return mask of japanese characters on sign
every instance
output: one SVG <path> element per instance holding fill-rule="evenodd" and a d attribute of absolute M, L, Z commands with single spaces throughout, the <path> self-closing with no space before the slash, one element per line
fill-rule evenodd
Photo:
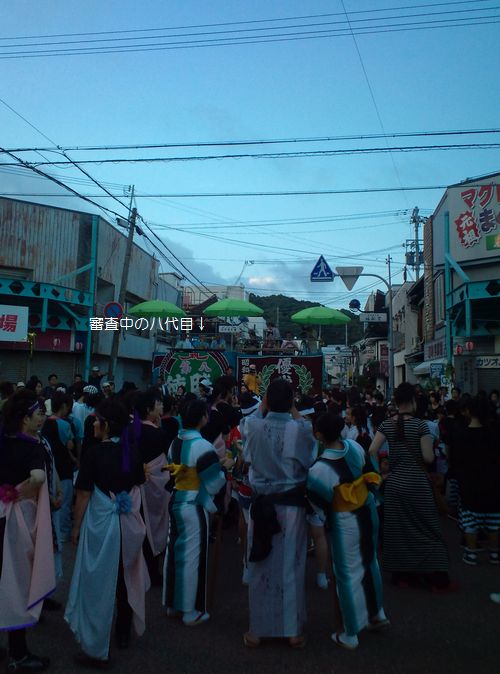
<path fill-rule="evenodd" d="M 191 317 L 174 318 L 165 318 L 153 317 L 147 318 L 141 317 L 139 318 L 125 317 L 119 319 L 112 317 L 91 317 L 89 320 L 91 331 L 113 330 L 126 329 L 134 329 L 142 331 L 154 330 L 155 326 L 158 330 L 166 332 L 191 332 L 196 321 L 201 331 L 204 329 L 203 317 L 195 319 Z"/>
<path fill-rule="evenodd" d="M 228 367 L 233 364 L 225 355 L 218 351 L 177 351 L 171 350 L 163 354 L 154 354 L 152 366 L 153 374 L 153 382 L 161 374 L 164 378 L 170 393 L 174 396 L 179 386 L 183 386 L 187 392 L 198 393 L 199 382 L 205 378 L 213 382 L 216 378 L 225 374 Z"/>
<path fill-rule="evenodd" d="M 444 358 L 446 356 L 445 343 L 444 337 L 441 339 L 425 343 L 424 348 L 424 360 L 432 360 L 440 358 Z"/>
<path fill-rule="evenodd" d="M 459 245 L 462 249 L 474 249 L 484 238 L 486 243 L 487 235 L 494 234 L 500 224 L 500 184 L 485 184 L 463 189 L 458 189 L 459 199 L 458 211 L 453 213 L 451 218 L 453 222 Z M 484 245 L 485 250 L 495 250 L 496 246 Z M 479 249 L 474 251 L 474 255 L 481 255 Z"/>
<path fill-rule="evenodd" d="M 0 305 L 0 341 L 10 341 L 14 342 L 27 341 L 28 323 L 28 307 L 13 306 L 7 305 Z"/>
<path fill-rule="evenodd" d="M 255 365 L 257 372 L 260 377 L 259 394 L 264 394 L 272 378 L 279 377 L 290 381 L 294 389 L 300 390 L 304 394 L 311 395 L 321 393 L 322 381 L 323 356 L 256 356 L 254 357 L 238 357 L 237 364 L 238 381 L 242 381 L 245 374 L 249 373 L 250 365 Z"/>
<path fill-rule="evenodd" d="M 485 369 L 500 368 L 500 356 L 494 355 L 488 356 L 476 357 L 475 364 L 476 368 Z"/>

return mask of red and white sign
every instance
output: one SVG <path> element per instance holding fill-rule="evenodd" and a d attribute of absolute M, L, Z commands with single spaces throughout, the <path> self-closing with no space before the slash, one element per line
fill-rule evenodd
<path fill-rule="evenodd" d="M 499 257 L 499 251 L 491 240 L 500 232 L 500 184 L 496 182 L 485 182 L 479 181 L 469 186 L 465 185 L 448 189 L 448 204 L 450 216 L 450 251 L 452 255 L 458 262 L 480 258 Z"/>
<path fill-rule="evenodd" d="M 5 305 L 0 305 L 0 341 L 15 342 L 26 342 L 28 329 L 28 307 L 24 307 Z"/>

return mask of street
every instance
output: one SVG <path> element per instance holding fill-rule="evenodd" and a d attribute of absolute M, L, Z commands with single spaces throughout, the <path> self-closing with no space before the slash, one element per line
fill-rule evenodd
<path fill-rule="evenodd" d="M 215 674 L 226 672 L 249 674 L 279 672 L 313 674 L 417 674 L 494 674 L 500 670 L 500 607 L 489 600 L 489 592 L 500 591 L 500 569 L 484 561 L 476 568 L 461 563 L 456 524 L 446 519 L 443 524 L 452 559 L 452 578 L 460 582 L 461 590 L 449 595 L 435 595 L 423 590 L 393 588 L 385 577 L 385 607 L 393 625 L 383 634 L 361 633 L 359 650 L 352 652 L 341 650 L 330 640 L 333 624 L 332 594 L 314 588 L 314 558 L 308 558 L 307 581 L 308 621 L 306 629 L 307 643 L 304 651 L 293 651 L 283 642 L 267 643 L 254 651 L 243 647 L 242 636 L 247 629 L 247 592 L 240 582 L 241 573 L 240 552 L 234 529 L 224 531 L 217 584 L 218 593 L 210 622 L 190 629 L 176 620 L 168 619 L 161 604 L 161 588 L 152 588 L 147 597 L 147 628 L 143 637 L 133 641 L 129 651 L 112 649 L 113 671 L 122 673 L 149 672 L 184 674 Z M 90 671 L 74 665 L 72 658 L 78 647 L 60 613 L 46 613 L 40 626 L 29 633 L 29 646 L 36 653 L 50 656 L 53 664 L 49 670 L 55 674 Z M 73 550 L 67 544 L 65 564 L 67 576 L 58 589 L 56 597 L 64 601 L 68 587 Z"/>

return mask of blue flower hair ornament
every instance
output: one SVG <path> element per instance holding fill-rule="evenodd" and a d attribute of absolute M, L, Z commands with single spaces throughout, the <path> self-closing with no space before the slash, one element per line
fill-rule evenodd
<path fill-rule="evenodd" d="M 127 491 L 122 491 L 116 495 L 115 500 L 115 511 L 120 514 L 126 514 L 131 512 L 132 508 L 132 500 L 130 495 Z"/>

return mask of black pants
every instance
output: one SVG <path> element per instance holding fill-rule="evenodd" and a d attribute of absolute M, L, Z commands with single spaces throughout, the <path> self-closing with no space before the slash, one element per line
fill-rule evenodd
<path fill-rule="evenodd" d="M 124 576 L 123 561 L 120 559 L 118 574 L 116 591 L 117 607 L 117 613 L 115 627 L 115 633 L 117 637 L 120 636 L 130 637 L 132 622 L 133 612 L 128 602 L 128 596 Z"/>
<path fill-rule="evenodd" d="M 142 548 L 152 585 L 159 586 L 162 584 L 162 575 L 159 568 L 159 555 L 154 557 L 152 549 L 147 536 L 146 536 L 144 540 Z"/>
<path fill-rule="evenodd" d="M 26 640 L 26 629 L 22 628 L 23 629 L 13 630 L 8 632 L 8 644 L 9 656 L 15 660 L 20 660 L 28 654 L 28 650 Z"/>

